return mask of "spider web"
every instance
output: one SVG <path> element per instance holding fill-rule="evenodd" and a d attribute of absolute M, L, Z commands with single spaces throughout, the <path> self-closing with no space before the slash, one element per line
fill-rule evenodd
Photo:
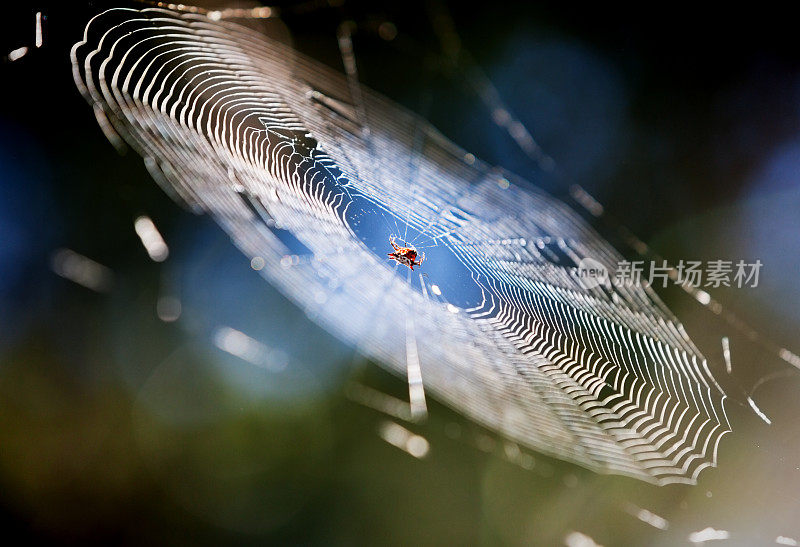
<path fill-rule="evenodd" d="M 74 80 L 105 128 L 108 124 L 144 157 L 147 167 L 164 189 L 198 213 L 211 214 L 245 255 L 265 260 L 261 273 L 326 328 L 392 370 L 409 378 L 412 414 L 424 415 L 426 391 L 474 420 L 526 446 L 598 471 L 627 475 L 655 483 L 695 482 L 702 469 L 715 465 L 718 441 L 730 430 L 724 408 L 725 394 L 714 380 L 703 357 L 680 324 L 648 288 L 635 284 L 586 287 L 576 275 L 576 264 L 589 257 L 612 272 L 623 257 L 571 208 L 511 173 L 486 164 L 447 140 L 424 120 L 358 84 L 347 31 L 340 34 L 345 76 L 249 29 L 221 19 L 218 12 L 190 13 L 151 8 L 109 10 L 93 18 L 72 51 Z M 423 267 L 413 272 L 386 259 L 390 236 L 427 254 Z"/>

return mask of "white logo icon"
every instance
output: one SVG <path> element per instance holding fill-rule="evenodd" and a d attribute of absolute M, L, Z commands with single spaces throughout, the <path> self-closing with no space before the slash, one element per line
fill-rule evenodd
<path fill-rule="evenodd" d="M 575 271 L 575 274 L 580 284 L 586 289 L 592 289 L 600 286 L 611 287 L 611 280 L 608 270 L 603 264 L 596 260 L 591 258 L 585 257 L 580 260 Z"/>

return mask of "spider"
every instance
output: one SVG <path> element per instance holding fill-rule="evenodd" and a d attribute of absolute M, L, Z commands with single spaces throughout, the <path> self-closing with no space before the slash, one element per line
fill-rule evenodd
<path fill-rule="evenodd" d="M 409 267 L 413 271 L 415 265 L 420 266 L 425 259 L 425 254 L 423 253 L 420 260 L 416 261 L 418 254 L 416 248 L 412 246 L 408 247 L 400 247 L 395 242 L 395 236 L 391 236 L 389 241 L 395 251 L 388 254 L 389 258 Z"/>

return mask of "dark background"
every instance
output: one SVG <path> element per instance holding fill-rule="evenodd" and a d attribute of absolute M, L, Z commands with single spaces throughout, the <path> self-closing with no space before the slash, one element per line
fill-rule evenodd
<path fill-rule="evenodd" d="M 721 443 L 720 469 L 705 472 L 698 487 L 652 487 L 629 479 L 597 476 L 575 466 L 533 454 L 533 470 L 514 464 L 515 449 L 434 402 L 427 423 L 409 428 L 429 439 L 432 453 L 421 462 L 385 443 L 376 432 L 386 418 L 346 399 L 343 387 L 353 380 L 404 398 L 405 385 L 319 329 L 261 279 L 212 222 L 183 211 L 161 192 L 133 151 L 120 156 L 103 136 L 72 80 L 69 50 L 92 15 L 115 4 L 103 2 L 28 2 L 7 7 L 0 25 L 0 56 L 26 44 L 31 50 L 21 60 L 1 63 L 0 131 L 0 501 L 6 533 L 34 541 L 200 543 L 560 543 L 570 530 L 582 531 L 603 544 L 672 544 L 707 526 L 729 530 L 735 544 L 768 543 L 780 535 L 797 537 L 800 430 L 796 427 L 798 381 L 787 365 L 683 294 L 662 295 L 723 378 L 720 336 L 730 336 L 736 375 L 721 380 L 730 391 L 734 432 Z M 286 2 L 280 22 L 261 25 L 320 61 L 341 68 L 335 30 L 344 21 L 355 22 L 354 43 L 361 81 L 425 116 L 448 137 L 486 161 L 503 166 L 562 196 L 567 185 L 578 182 L 600 200 L 611 214 L 670 260 L 760 259 L 764 264 L 759 288 L 717 290 L 713 295 L 767 338 L 798 351 L 800 257 L 800 56 L 793 17 L 765 3 L 745 9 L 700 10 L 695 6 L 636 7 L 445 3 L 464 47 L 559 167 L 558 177 L 548 177 L 518 149 L 453 67 L 444 61 L 430 15 L 436 3 Z M 231 325 L 290 355 L 289 367 L 253 381 L 241 363 L 212 346 L 208 334 L 217 325 Z M 49 265 L 53 251 L 69 247 L 113 270 L 114 289 L 97 294 L 55 275 Z M 132 227 L 139 214 L 151 216 L 170 246 L 170 258 L 161 264 L 150 262 Z M 179 294 L 184 309 L 178 322 L 165 323 L 156 316 L 156 299 L 163 294 Z M 629 516 L 631 503 L 669 519 L 669 530 L 660 531 Z M 752 395 L 774 423 L 768 427 L 742 405 L 744 393 L 777 372 Z M 33 49 L 34 13 L 45 14 L 44 47 Z M 382 39 L 377 29 L 388 20 L 399 32 L 393 40 Z M 598 226 L 613 242 L 615 230 Z"/>

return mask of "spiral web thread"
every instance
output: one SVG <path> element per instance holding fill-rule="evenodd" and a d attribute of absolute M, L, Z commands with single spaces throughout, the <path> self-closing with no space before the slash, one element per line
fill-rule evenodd
<path fill-rule="evenodd" d="M 109 10 L 93 18 L 72 51 L 74 79 L 113 142 L 117 133 L 141 154 L 154 177 L 167 192 L 197 212 L 211 214 L 246 256 L 264 258 L 262 274 L 306 311 L 310 317 L 378 362 L 418 383 L 442 401 L 480 423 L 528 447 L 603 472 L 622 474 L 656 483 L 695 482 L 700 471 L 715 464 L 719 440 L 730 430 L 724 408 L 725 395 L 682 326 L 651 291 L 637 284 L 585 287 L 575 275 L 575 265 L 586 256 L 613 270 L 622 257 L 570 208 L 510 173 L 484 164 L 452 143 L 421 119 L 354 81 L 247 28 L 208 15 L 150 8 Z M 428 250 L 430 266 L 436 251 L 455 258 L 477 300 L 470 301 L 424 270 L 401 270 L 386 261 L 385 249 L 372 249 L 359 230 L 366 219 L 379 219 L 386 237 L 392 233 Z"/>

